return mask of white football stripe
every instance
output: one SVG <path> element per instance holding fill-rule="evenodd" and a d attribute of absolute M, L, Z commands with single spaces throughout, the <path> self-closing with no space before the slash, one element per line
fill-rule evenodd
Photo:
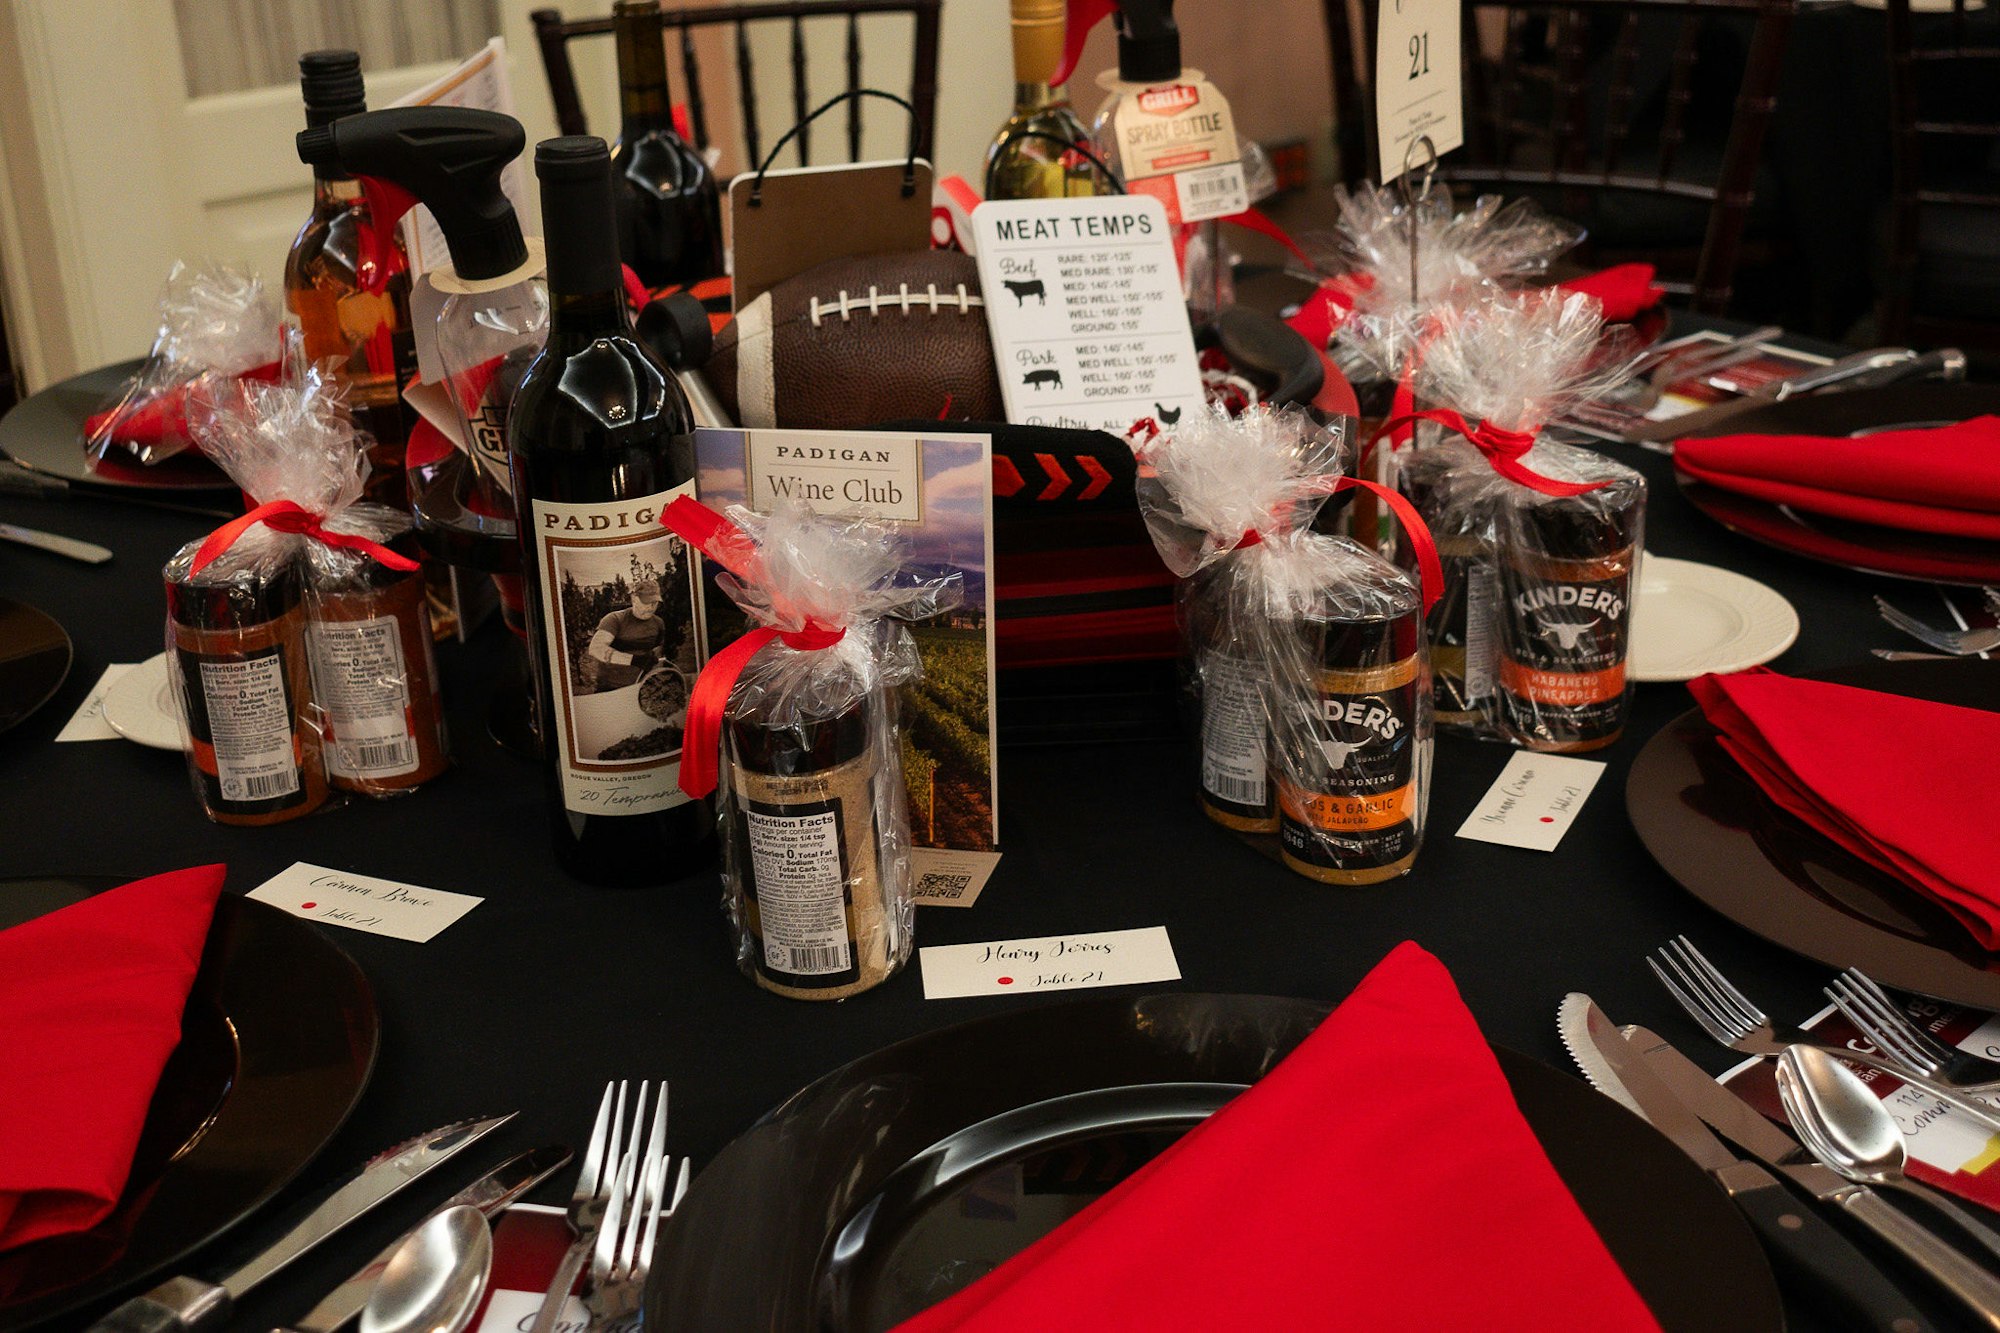
<path fill-rule="evenodd" d="M 768 293 L 759 296 L 736 315 L 738 360 L 737 375 L 738 414 L 742 425 L 751 428 L 770 428 L 775 426 L 774 350 L 771 329 L 771 300 Z"/>

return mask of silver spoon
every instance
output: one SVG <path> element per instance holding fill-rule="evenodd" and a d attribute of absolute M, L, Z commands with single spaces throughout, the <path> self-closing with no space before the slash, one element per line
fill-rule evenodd
<path fill-rule="evenodd" d="M 1796 1045 L 1787 1048 L 1776 1064 L 1776 1081 L 1789 1121 L 1811 1153 L 1843 1177 L 1859 1183 L 1901 1190 L 1945 1215 L 1994 1256 L 2000 1259 L 2000 1234 L 1944 1194 L 1905 1175 L 1906 1153 L 1902 1132 L 1887 1109 L 1857 1075 L 1833 1057 L 1815 1048 Z"/>
<path fill-rule="evenodd" d="M 361 1333 L 461 1333 L 475 1313 L 488 1284 L 493 1250 L 489 1220 L 476 1205 L 459 1205 L 437 1213 L 410 1234 L 387 1263 L 360 1317 Z"/>

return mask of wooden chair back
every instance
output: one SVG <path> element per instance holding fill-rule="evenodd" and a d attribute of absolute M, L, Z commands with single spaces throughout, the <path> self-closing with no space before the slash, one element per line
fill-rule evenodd
<path fill-rule="evenodd" d="M 709 88 L 705 88 L 695 35 L 701 29 L 733 28 L 737 110 L 750 170 L 762 160 L 767 138 L 772 142 L 811 113 L 806 23 L 826 20 L 845 21 L 845 87 L 849 92 L 863 88 L 860 19 L 871 14 L 909 14 L 914 22 L 911 70 L 907 96 L 917 115 L 917 153 L 928 156 L 935 122 L 941 0 L 810 0 L 804 3 L 759 3 L 662 10 L 669 41 L 678 45 L 681 95 L 686 104 L 696 147 L 710 147 Z M 573 40 L 611 36 L 616 25 L 610 16 L 570 20 L 554 9 L 538 9 L 531 15 L 559 126 L 564 134 L 589 133 L 568 48 Z M 760 117 L 750 28 L 760 24 L 790 24 L 791 104 L 787 111 Z M 857 160 L 861 153 L 863 98 L 846 102 L 846 160 Z M 812 135 L 809 127 L 796 135 L 797 166 L 812 164 Z"/>
<path fill-rule="evenodd" d="M 1967 17 L 1977 9 L 1966 0 L 1952 0 L 1949 12 L 1914 15 L 1909 0 L 1887 0 L 1887 28 L 1890 70 L 1891 207 L 1886 285 L 1877 308 L 1882 342 L 1955 342 L 1989 349 L 2000 345 L 2000 310 L 1985 322 L 1927 314 L 1914 308 L 1925 205 L 1966 206 L 2000 209 L 2000 184 L 1991 190 L 1976 189 L 1962 176 L 1927 183 L 1926 150 L 1973 147 L 1989 158 L 2000 151 L 2000 99 L 1991 92 L 2000 76 L 2000 36 L 1989 14 L 1981 24 Z M 1919 104 L 1925 89 L 1985 90 L 1984 104 L 1994 113 L 1990 119 L 1940 119 L 1936 111 Z"/>
<path fill-rule="evenodd" d="M 1732 294 L 1796 0 L 1465 0 L 1463 15 L 1466 145 L 1441 164 L 1440 177 L 1505 194 L 1534 193 L 1568 216 L 1587 219 L 1593 195 L 1605 193 L 1687 200 L 1708 208 L 1704 237 L 1682 273 L 1663 265 L 1661 284 L 1702 313 L 1723 314 Z M 1371 0 L 1325 0 L 1337 114 L 1342 122 L 1343 169 L 1352 180 L 1374 175 L 1373 95 L 1362 72 L 1372 66 L 1375 29 Z M 1719 163 L 1694 171 L 1683 155 L 1694 116 L 1711 111 L 1696 95 L 1698 66 L 1707 58 L 1713 28 L 1732 24 L 1743 34 L 1745 55 Z"/>

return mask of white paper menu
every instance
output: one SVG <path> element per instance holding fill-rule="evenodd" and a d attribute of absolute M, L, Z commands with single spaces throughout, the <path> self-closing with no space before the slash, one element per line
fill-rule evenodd
<path fill-rule="evenodd" d="M 1156 198 L 1128 195 L 1050 200 L 989 201 L 976 208 L 972 219 L 986 313 L 1008 418 L 1013 423 L 1099 429 L 1121 436 L 1138 420 L 1150 417 L 1169 425 L 1188 409 L 1200 410 L 1205 399 L 1165 210 Z"/>

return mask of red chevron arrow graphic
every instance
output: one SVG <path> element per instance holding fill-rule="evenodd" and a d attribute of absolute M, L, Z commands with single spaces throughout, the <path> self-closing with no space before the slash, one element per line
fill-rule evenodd
<path fill-rule="evenodd" d="M 1034 456 L 1050 479 L 1050 483 L 1037 497 L 1037 501 L 1048 501 L 1058 498 L 1067 490 L 1072 480 L 1054 456 L 1038 453 Z"/>
<path fill-rule="evenodd" d="M 1025 482 L 1012 460 L 1003 456 L 995 456 L 993 460 L 994 488 L 995 495 L 1001 497 L 1012 497 L 1024 489 Z"/>
<path fill-rule="evenodd" d="M 1093 457 L 1086 455 L 1078 455 L 1074 457 L 1078 465 L 1091 479 L 1082 492 L 1076 497 L 1078 501 L 1088 501 L 1100 494 L 1110 483 L 1112 478 L 1107 469 Z"/>

